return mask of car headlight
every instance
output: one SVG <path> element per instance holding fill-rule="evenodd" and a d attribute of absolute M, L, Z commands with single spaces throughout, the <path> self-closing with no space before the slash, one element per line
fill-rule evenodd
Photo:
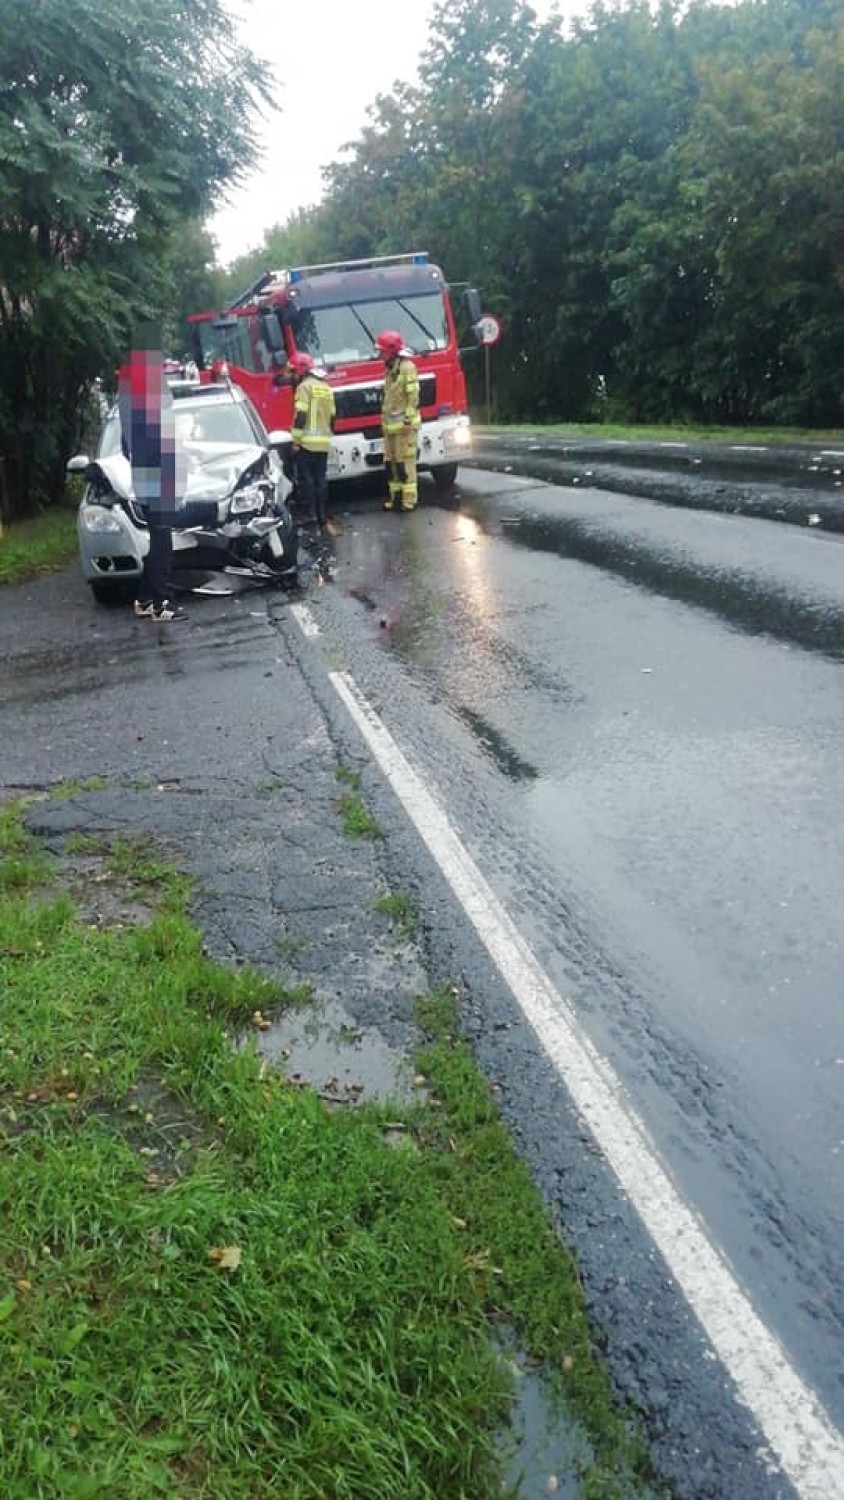
<path fill-rule="evenodd" d="M 267 494 L 266 487 L 258 483 L 253 483 L 244 486 L 235 491 L 231 498 L 229 511 L 233 514 L 240 514 L 263 509 L 266 502 Z"/>
<path fill-rule="evenodd" d="M 103 533 L 118 534 L 123 530 L 121 522 L 112 512 L 111 508 L 90 503 L 82 508 L 81 517 L 83 526 L 88 532 L 103 534 Z"/>

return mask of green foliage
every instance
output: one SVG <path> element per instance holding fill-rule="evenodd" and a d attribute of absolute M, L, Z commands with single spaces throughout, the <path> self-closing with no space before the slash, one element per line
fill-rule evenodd
<path fill-rule="evenodd" d="M 342 817 L 344 834 L 351 840 L 365 838 L 375 840 L 384 838 L 383 829 L 369 811 L 356 791 L 350 791 L 336 798 L 336 806 Z"/>
<path fill-rule="evenodd" d="M 56 507 L 26 520 L 9 525 L 0 536 L 0 585 L 16 583 L 67 564 L 75 555 L 77 548 L 75 511 L 65 507 Z"/>
<path fill-rule="evenodd" d="M 373 908 L 388 919 L 399 936 L 411 937 L 417 932 L 420 921 L 420 913 L 417 906 L 410 897 L 403 892 L 389 892 L 377 899 Z"/>
<path fill-rule="evenodd" d="M 325 201 L 274 231 L 252 264 L 321 260 L 422 248 L 430 250 L 456 281 L 473 281 L 504 324 L 505 338 L 492 354 L 496 412 L 511 419 L 601 420 L 608 411 L 632 421 L 842 425 L 844 416 L 844 16 L 833 0 L 744 0 L 728 7 L 712 0 L 600 3 L 567 30 L 558 18 L 541 25 L 522 0 L 444 0 L 436 8 L 417 86 L 399 84 L 374 99 L 367 125 L 341 162 L 327 168 Z M 467 376 L 478 400 L 482 362 L 468 359 Z"/>
<path fill-rule="evenodd" d="M 0 60 L 0 447 L 5 459 L 1 500 L 8 516 L 19 513 L 39 495 L 54 501 L 64 490 L 64 462 L 79 440 L 90 383 L 99 375 L 109 378 L 140 320 L 162 315 L 172 301 L 178 267 L 188 259 L 186 225 L 206 214 L 220 188 L 243 172 L 253 152 L 252 109 L 267 94 L 264 69 L 238 41 L 234 23 L 221 0 L 87 0 L 0 0 L 0 31 L 5 39 Z"/>

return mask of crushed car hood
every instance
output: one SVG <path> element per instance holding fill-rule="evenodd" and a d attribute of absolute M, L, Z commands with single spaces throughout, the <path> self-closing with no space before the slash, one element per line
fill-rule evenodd
<path fill-rule="evenodd" d="M 180 501 L 212 500 L 217 501 L 224 499 L 232 492 L 245 473 L 265 458 L 265 450 L 258 445 L 232 447 L 220 444 L 203 444 L 201 448 L 185 448 L 182 453 L 187 469 L 185 493 L 179 496 Z M 130 461 L 122 453 L 93 461 L 102 473 L 115 493 L 122 499 L 133 500 L 132 475 Z"/>

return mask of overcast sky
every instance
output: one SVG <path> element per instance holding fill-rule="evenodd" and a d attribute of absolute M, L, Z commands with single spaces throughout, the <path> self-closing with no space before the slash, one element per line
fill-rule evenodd
<path fill-rule="evenodd" d="M 343 144 L 358 137 L 369 105 L 397 79 L 413 80 L 436 0 L 319 0 L 311 7 L 303 0 L 230 0 L 230 9 L 242 18 L 243 35 L 253 50 L 274 67 L 281 111 L 265 122 L 260 134 L 266 152 L 261 166 L 210 222 L 223 264 L 261 243 L 263 231 L 284 220 L 296 209 L 317 202 L 323 193 L 320 168 L 336 158 Z M 533 7 L 543 20 L 555 8 L 568 15 L 586 10 L 585 0 L 532 0 Z"/>

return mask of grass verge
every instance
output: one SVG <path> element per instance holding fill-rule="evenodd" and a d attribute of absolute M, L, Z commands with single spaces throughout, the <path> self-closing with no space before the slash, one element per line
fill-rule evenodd
<path fill-rule="evenodd" d="M 185 913 L 186 883 L 139 840 L 111 848 L 111 875 L 159 902 L 151 922 L 121 930 L 85 926 L 13 809 L 0 822 L 0 870 L 24 872 L 0 883 L 0 1298 L 0 1491 L 6 1500 L 174 1500 L 481 1500 L 503 1493 L 496 1433 L 508 1413 L 509 1377 L 490 1332 L 492 1313 L 512 1318 L 538 1354 L 558 1361 L 564 1384 L 588 1420 L 596 1461 L 580 1493 L 605 1500 L 637 1493 L 645 1456 L 626 1422 L 614 1412 L 591 1346 L 574 1268 L 557 1242 L 465 1048 L 457 1042 L 450 996 L 442 991 L 420 1004 L 420 1021 L 430 1036 L 423 1060 L 433 1097 L 402 1112 L 409 1146 L 396 1150 L 386 1138 L 397 1107 L 331 1111 L 233 1039 L 300 997 L 260 975 L 211 963 Z"/>
<path fill-rule="evenodd" d="M 30 519 L 8 524 L 0 540 L 0 585 L 19 583 L 39 574 L 63 567 L 75 557 L 77 547 L 75 510 L 63 506 L 50 509 Z"/>
<path fill-rule="evenodd" d="M 844 443 L 844 432 L 833 430 L 815 430 L 796 428 L 745 428 L 712 426 L 630 425 L 607 423 L 553 423 L 541 424 L 519 423 L 497 423 L 487 427 L 478 424 L 477 431 L 517 433 L 602 440 L 707 442 L 776 445 L 832 443 Z"/>

